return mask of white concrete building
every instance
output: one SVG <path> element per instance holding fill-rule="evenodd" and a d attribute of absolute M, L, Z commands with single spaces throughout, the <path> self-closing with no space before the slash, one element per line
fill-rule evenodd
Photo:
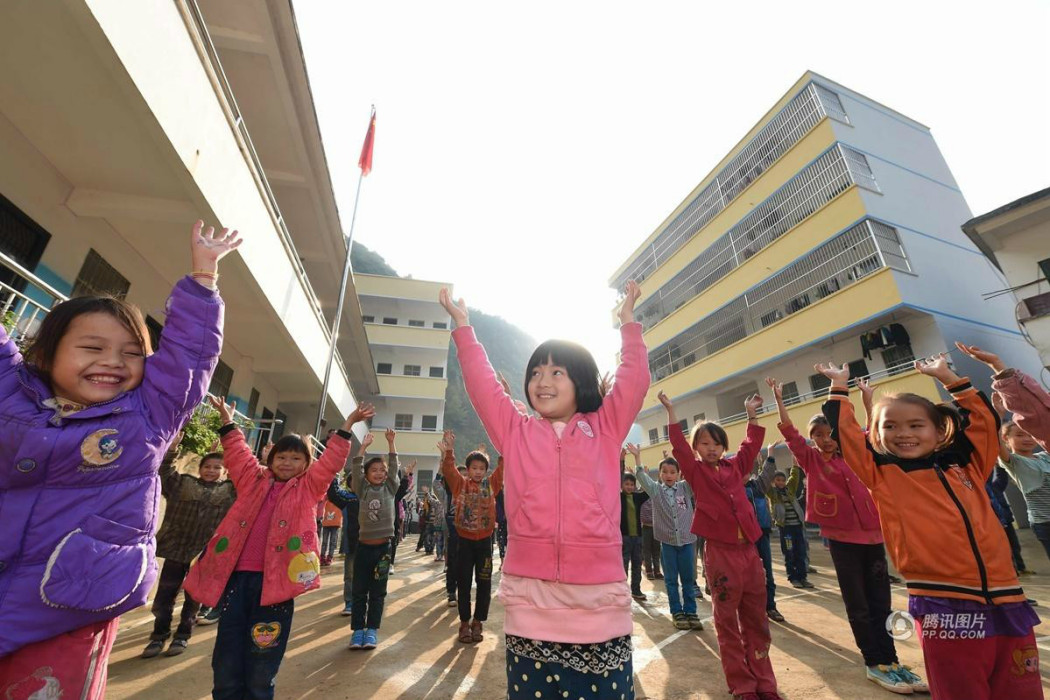
<path fill-rule="evenodd" d="M 255 417 L 283 419 L 283 431 L 312 432 L 327 358 L 344 253 L 343 236 L 290 2 L 263 0 L 227 2 L 220 0 L 72 0 L 68 2 L 15 2 L 4 5 L 0 34 L 0 204 L 0 250 L 16 263 L 0 267 L 4 281 L 49 305 L 45 284 L 61 295 L 88 290 L 120 293 L 141 307 L 155 331 L 164 323 L 163 303 L 174 281 L 189 271 L 188 234 L 195 218 L 240 229 L 246 242 L 223 266 L 220 286 L 227 306 L 224 350 L 211 390 L 235 399 L 240 410 Z M 359 396 L 370 397 L 379 390 L 355 290 L 350 286 L 325 418 L 333 426 L 354 408 Z"/>

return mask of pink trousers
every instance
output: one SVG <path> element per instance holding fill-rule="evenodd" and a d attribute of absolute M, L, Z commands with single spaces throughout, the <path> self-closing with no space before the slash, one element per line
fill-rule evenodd
<path fill-rule="evenodd" d="M 93 700 L 101 700 L 105 697 L 108 659 L 117 634 L 119 617 L 108 621 L 92 624 L 21 648 L 0 660 L 0 698 L 7 700 L 27 700 L 31 698 L 67 698 Z"/>
<path fill-rule="evenodd" d="M 1024 637 L 997 636 L 980 639 L 945 638 L 935 630 L 930 630 L 930 635 L 921 637 L 923 656 L 932 700 L 957 700 L 964 697 L 970 700 L 1040 700 L 1044 698 L 1039 669 L 1038 651 L 1033 631 Z"/>

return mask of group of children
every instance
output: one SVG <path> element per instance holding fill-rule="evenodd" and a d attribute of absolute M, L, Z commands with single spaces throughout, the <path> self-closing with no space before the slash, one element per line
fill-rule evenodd
<path fill-rule="evenodd" d="M 703 629 L 697 610 L 696 551 L 700 543 L 721 662 L 730 693 L 745 700 L 779 699 L 771 660 L 769 530 L 777 522 L 793 585 L 808 587 L 804 521 L 816 523 L 827 541 L 852 631 L 869 679 L 896 693 L 931 691 L 934 698 L 1042 698 L 1033 626 L 1040 622 L 1019 584 L 1009 541 L 984 487 L 999 464 L 1024 492 L 1036 534 L 1050 553 L 1050 459 L 1035 449 L 1050 442 L 1050 397 L 1034 381 L 979 348 L 958 344 L 960 351 L 992 368 L 995 405 L 953 372 L 944 355 L 916 362 L 917 370 L 940 381 L 955 400 L 949 407 L 910 393 L 872 399 L 870 387 L 861 385 L 868 416 L 858 423 L 849 397 L 849 367 L 816 366 L 830 381 L 829 398 L 801 435 L 785 408 L 779 382 L 767 380 L 779 408 L 779 431 L 808 482 L 804 510 L 794 488 L 798 474 L 786 479 L 770 462 L 753 474 L 766 432 L 757 420 L 762 398 L 747 399 L 747 436 L 730 458 L 727 432 L 715 422 L 699 422 L 687 440 L 663 391 L 672 453 L 651 477 L 636 445 L 628 445 L 644 495 L 622 476 L 621 449 L 650 385 L 646 349 L 632 311 L 641 291 L 630 281 L 620 310 L 622 357 L 612 382 L 604 381 L 590 352 L 569 341 L 545 341 L 529 358 L 524 385 L 527 407 L 513 400 L 473 333 L 465 304 L 442 292 L 468 394 L 502 460 L 494 471 L 485 452 L 471 452 L 457 469 L 451 431 L 439 443 L 449 508 L 450 601 L 460 609 L 459 642 L 478 643 L 488 614 L 498 499 L 504 497 L 506 549 L 501 582 L 509 698 L 633 698 L 631 596 L 642 600 L 639 566 L 626 584 L 626 572 L 649 551 L 651 576 L 663 576 L 676 628 Z M 119 615 L 142 604 L 156 579 L 156 554 L 166 558 L 153 606 L 157 621 L 144 657 L 160 654 L 171 631 L 175 593 L 181 584 L 189 595 L 167 655 L 184 651 L 198 603 L 221 611 L 213 661 L 213 698 L 272 697 L 299 595 L 316 589 L 334 551 L 331 521 L 317 523 L 317 504 L 326 496 L 346 519 L 355 504 L 357 533 L 346 527 L 344 597 L 351 620 L 351 650 L 377 646 L 399 512 L 411 475 L 401 473 L 393 431 L 387 431 L 388 457 L 368 456 L 369 432 L 345 475 L 354 425 L 375 415 L 367 403 L 355 409 L 316 461 L 308 437 L 284 435 L 260 463 L 232 419 L 232 408 L 217 398 L 223 453 L 202 458 L 196 477 L 178 474 L 172 463 L 180 429 L 203 397 L 221 348 L 222 302 L 217 291 L 218 261 L 240 244 L 236 233 L 217 233 L 198 222 L 191 236 L 192 273 L 172 291 L 162 347 L 153 354 L 142 316 L 133 306 L 106 298 L 73 299 L 52 309 L 24 354 L 6 336 L 0 337 L 1 505 L 7 535 L 0 549 L 0 692 L 9 697 L 35 683 L 61 695 L 102 698 Z M 929 685 L 899 660 L 885 625 L 891 610 L 886 550 L 910 592 L 909 613 L 918 625 Z M 649 503 L 653 539 L 661 544 L 658 566 L 645 543 Z M 154 538 L 160 494 L 170 499 L 165 524 Z M 935 634 L 964 620 L 974 635 Z"/>

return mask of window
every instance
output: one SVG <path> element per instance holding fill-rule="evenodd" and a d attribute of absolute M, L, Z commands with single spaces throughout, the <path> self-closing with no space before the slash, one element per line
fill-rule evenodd
<path fill-rule="evenodd" d="M 233 370 L 224 362 L 220 359 L 213 374 L 211 382 L 209 386 L 208 392 L 217 397 L 226 397 L 229 392 L 233 377 Z"/>
<path fill-rule="evenodd" d="M 447 322 L 439 322 L 435 321 L 434 323 L 433 321 L 433 328 L 438 329 L 446 329 L 449 327 L 448 326 Z"/>
<path fill-rule="evenodd" d="M 429 369 L 429 376 L 432 378 L 444 378 L 444 367 L 436 366 L 431 366 Z"/>
<path fill-rule="evenodd" d="M 417 365 L 407 365 L 407 363 L 404 367 L 404 376 L 421 376 L 421 366 Z"/>
<path fill-rule="evenodd" d="M 284 435 L 284 431 L 287 425 L 288 421 L 287 415 L 279 409 L 277 409 L 274 417 L 276 421 L 272 433 L 272 441 L 276 442 Z"/>
<path fill-rule="evenodd" d="M 130 287 L 130 282 L 98 254 L 94 249 L 90 249 L 88 254 L 77 276 L 72 292 L 70 296 L 88 296 L 111 295 L 121 299 L 125 297 Z"/>
<path fill-rule="evenodd" d="M 848 364 L 851 379 L 850 384 L 854 386 L 857 378 L 865 377 L 869 375 L 869 371 L 867 367 L 866 362 L 862 359 L 847 363 Z"/>
<path fill-rule="evenodd" d="M 398 325 L 398 319 L 390 317 L 383 317 L 383 324 L 390 325 Z"/>
<path fill-rule="evenodd" d="M 688 434 L 688 419 L 684 419 L 678 422 L 681 429 L 684 434 Z"/>
<path fill-rule="evenodd" d="M 1050 258 L 1041 260 L 1037 263 L 1044 277 L 1050 282 Z"/>
<path fill-rule="evenodd" d="M 409 320 L 407 324 L 411 327 L 425 327 L 425 322 L 421 320 Z"/>
<path fill-rule="evenodd" d="M 395 424 L 394 426 L 395 430 L 406 431 L 412 430 L 413 422 L 413 414 L 395 414 Z"/>
<path fill-rule="evenodd" d="M 898 345 L 887 349 L 882 352 L 882 357 L 889 375 L 894 375 L 906 372 L 912 369 L 915 358 L 912 348 L 908 343 L 904 345 Z"/>
<path fill-rule="evenodd" d="M 822 374 L 818 373 L 816 374 L 810 375 L 809 380 L 811 391 L 815 393 L 827 390 L 831 383 L 829 379 Z"/>
<path fill-rule="evenodd" d="M 159 348 L 163 327 L 156 319 L 149 315 L 147 315 L 145 319 L 148 333 L 153 352 L 156 352 Z"/>
<path fill-rule="evenodd" d="M 362 319 L 364 323 L 374 323 L 376 318 L 372 315 L 363 315 Z"/>
<path fill-rule="evenodd" d="M 260 398 L 260 392 L 254 386 L 251 390 L 250 397 L 247 409 L 247 414 L 249 418 L 254 418 Z"/>
<path fill-rule="evenodd" d="M 652 445 L 659 443 L 659 428 L 653 428 L 648 431 L 649 444 Z"/>
<path fill-rule="evenodd" d="M 35 270 L 50 239 L 50 234 L 4 197 L 0 194 L 0 250 L 29 270 Z M 12 271 L 5 268 L 0 268 L 0 282 L 13 286 L 19 291 L 24 291 L 26 281 Z"/>
<path fill-rule="evenodd" d="M 784 383 L 782 389 L 782 394 L 785 405 L 792 405 L 800 403 L 799 393 L 797 383 L 798 382 L 790 382 Z"/>
<path fill-rule="evenodd" d="M 668 425 L 667 427 L 666 425 L 662 427 L 662 436 L 664 441 L 670 440 L 669 439 L 669 432 Z"/>
<path fill-rule="evenodd" d="M 423 415 L 421 429 L 428 432 L 435 432 L 437 429 L 437 416 Z"/>
<path fill-rule="evenodd" d="M 706 421 L 706 413 L 700 413 L 693 416 L 694 425 Z"/>
<path fill-rule="evenodd" d="M 388 375 L 392 374 L 392 363 L 377 363 L 376 370 L 377 374 L 381 374 Z"/>

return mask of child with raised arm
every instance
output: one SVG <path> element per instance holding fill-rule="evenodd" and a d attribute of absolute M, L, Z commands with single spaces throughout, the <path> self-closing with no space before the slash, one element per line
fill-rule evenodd
<path fill-rule="evenodd" d="M 668 429 L 673 454 L 680 466 L 685 479 L 697 496 L 692 531 L 706 540 L 704 555 L 706 576 L 709 584 L 721 661 L 730 692 L 738 699 L 779 700 L 776 680 L 769 657 L 771 639 L 766 611 L 767 594 L 764 569 L 754 544 L 762 534 L 754 512 L 748 504 L 743 484 L 761 450 L 765 429 L 757 423 L 757 411 L 762 405 L 761 397 L 753 394 L 745 403 L 748 420 L 746 436 L 733 457 L 727 459 L 723 457 L 728 448 L 728 435 L 719 424 L 705 421 L 694 425 L 691 442 L 687 441 L 677 420 L 671 399 L 662 390 L 657 396 L 667 411 Z"/>
<path fill-rule="evenodd" d="M 119 615 L 144 604 L 157 576 L 154 543 L 161 489 L 158 468 L 175 437 L 206 392 L 222 346 L 223 304 L 216 288 L 218 261 L 241 243 L 235 232 L 217 234 L 198 220 L 191 235 L 192 272 L 177 282 L 168 300 L 164 342 L 155 354 L 140 310 L 113 297 L 82 296 L 58 304 L 45 317 L 24 354 L 0 327 L 0 507 L 3 535 L 0 544 L 0 698 L 45 665 L 64 697 L 97 698 L 105 695 L 107 661 L 116 635 Z"/>
<path fill-rule="evenodd" d="M 460 623 L 458 638 L 461 643 L 477 643 L 483 640 L 483 624 L 487 619 L 491 595 L 492 555 L 492 538 L 495 527 L 495 496 L 502 490 L 503 470 L 499 465 L 490 476 L 488 456 L 479 450 L 471 452 L 465 457 L 466 475 L 462 475 L 456 468 L 454 449 L 455 438 L 452 431 L 446 430 L 438 447 L 442 454 L 441 470 L 456 504 L 454 525 L 458 533 L 457 572 L 457 588 Z M 471 589 L 474 578 L 477 583 L 477 597 L 472 621 L 471 614 Z"/>
<path fill-rule="evenodd" d="M 767 493 L 774 522 L 778 528 L 781 550 L 785 560 L 786 572 L 790 583 L 796 588 L 815 588 L 808 580 L 807 563 L 808 543 L 804 526 L 805 514 L 797 496 L 801 480 L 801 469 L 793 466 L 789 476 L 780 471 L 774 473 L 773 483 Z"/>
<path fill-rule="evenodd" d="M 223 606 L 211 665 L 214 673 L 213 698 L 274 698 L 274 684 L 289 640 L 296 596 L 320 587 L 319 545 L 316 527 L 316 506 L 343 465 L 350 450 L 351 426 L 374 415 L 374 409 L 366 403 L 355 408 L 315 464 L 308 439 L 294 433 L 280 438 L 268 455 L 265 466 L 254 456 L 241 430 L 233 423 L 232 408 L 221 399 L 211 401 L 224 422 L 220 432 L 226 466 L 239 495 L 208 544 L 206 553 L 191 570 L 185 588 L 194 598 L 209 606 Z"/>
<path fill-rule="evenodd" d="M 554 340 L 543 343 L 532 354 L 525 372 L 525 394 L 534 416 L 521 412 L 501 385 L 470 325 L 466 304 L 453 302 L 445 289 L 439 298 L 455 323 L 453 335 L 468 394 L 492 442 L 510 467 L 504 473 L 509 544 L 498 597 L 504 603 L 509 700 L 634 698 L 631 637 L 633 623 L 623 567 L 619 526 L 620 448 L 642 404 L 650 379 L 641 325 L 633 321 L 633 309 L 641 290 L 631 281 L 619 313 L 623 346 L 614 386 L 603 396 L 600 374 L 591 353 L 576 343 Z"/>
<path fill-rule="evenodd" d="M 353 483 L 359 485 L 357 491 L 360 503 L 359 521 L 360 525 L 359 543 L 355 556 L 353 577 L 350 649 L 374 649 L 378 643 L 378 632 L 382 618 L 390 568 L 390 547 L 394 529 L 395 511 L 395 497 L 399 487 L 399 462 L 395 444 L 396 432 L 389 428 L 384 432 L 388 447 L 388 462 L 378 456 L 365 459 L 368 447 L 373 443 L 373 434 L 367 433 L 358 454 L 353 460 Z"/>
<path fill-rule="evenodd" d="M 677 461 L 672 458 L 665 458 L 658 466 L 659 481 L 654 480 L 647 472 L 641 461 L 640 446 L 628 442 L 625 449 L 634 457 L 637 480 L 653 505 L 653 517 L 654 537 L 660 543 L 665 585 L 674 626 L 678 629 L 704 629 L 697 612 L 694 570 L 696 536 L 690 530 L 694 514 L 694 495 L 689 484 L 680 480 L 680 471 Z"/>
<path fill-rule="evenodd" d="M 857 422 L 848 394 L 849 367 L 823 363 L 815 368 L 831 380 L 830 395 L 823 409 L 844 460 L 871 493 L 879 511 L 886 546 L 895 565 L 907 581 L 910 613 L 920 626 L 922 646 L 930 689 L 935 699 L 1024 700 L 1043 697 L 1033 627 L 1040 621 L 1022 591 L 1012 564 L 1009 545 L 984 488 L 999 453 L 998 418 L 985 397 L 951 369 L 944 354 L 915 362 L 917 370 L 940 381 L 954 399 L 954 407 L 935 403 L 915 394 L 884 395 L 874 405 L 869 436 Z"/>
<path fill-rule="evenodd" d="M 826 538 L 855 642 L 864 659 L 867 679 L 895 693 L 926 692 L 929 688 L 910 668 L 899 663 L 893 638 L 886 632 L 886 622 L 891 612 L 891 591 L 879 514 L 868 490 L 843 457 L 828 421 L 823 414 L 817 414 L 808 422 L 807 433 L 814 446 L 810 446 L 791 421 L 782 394 L 782 384 L 768 377 L 766 382 L 773 392 L 779 411 L 779 429 L 792 453 L 809 480 L 807 512 L 809 520 L 821 526 L 821 537 Z"/>

